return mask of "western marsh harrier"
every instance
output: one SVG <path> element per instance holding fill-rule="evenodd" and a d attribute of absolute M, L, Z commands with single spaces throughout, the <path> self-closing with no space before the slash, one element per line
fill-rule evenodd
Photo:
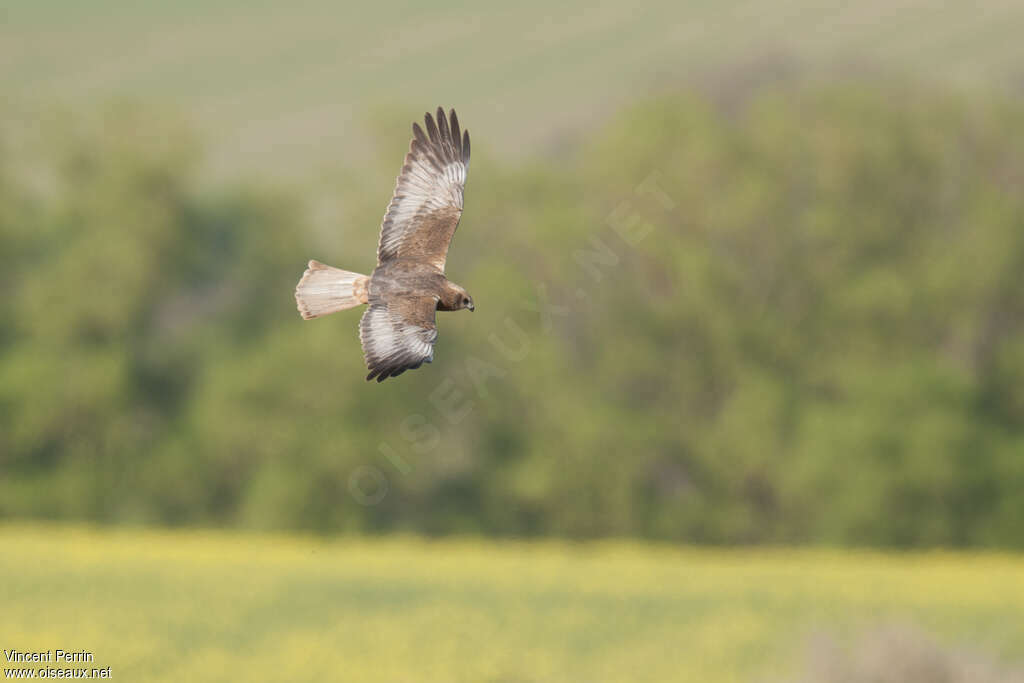
<path fill-rule="evenodd" d="M 448 116 L 438 107 L 436 121 L 428 112 L 425 116 L 426 132 L 414 122 L 414 135 L 381 227 L 376 267 L 370 277 L 310 261 L 295 291 L 298 310 L 307 320 L 368 303 L 360 323 L 360 337 L 369 374 L 366 379 L 380 382 L 433 360 L 433 347 L 437 337 L 435 311 L 475 310 L 473 299 L 462 287 L 446 279 L 444 272 L 447 252 L 463 211 L 463 194 L 470 156 L 469 131 L 461 132 L 455 110 Z"/>

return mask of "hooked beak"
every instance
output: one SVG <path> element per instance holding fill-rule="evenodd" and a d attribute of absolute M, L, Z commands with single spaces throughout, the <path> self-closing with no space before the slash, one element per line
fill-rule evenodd
<path fill-rule="evenodd" d="M 475 306 L 474 304 L 470 304 L 467 308 L 472 312 L 476 311 L 475 310 Z"/>

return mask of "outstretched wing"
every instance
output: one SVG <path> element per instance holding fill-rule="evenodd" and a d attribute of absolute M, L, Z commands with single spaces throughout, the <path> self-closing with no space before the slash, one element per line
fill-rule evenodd
<path fill-rule="evenodd" d="M 432 296 L 406 296 L 385 301 L 379 298 L 371 301 L 360 322 L 360 336 L 367 367 L 370 371 L 366 378 L 368 381 L 375 378 L 380 382 L 389 377 L 398 376 L 406 370 L 420 367 L 423 362 L 431 362 L 433 358 L 433 347 L 437 337 L 435 317 L 437 299 Z"/>
<path fill-rule="evenodd" d="M 470 141 L 468 131 L 460 133 L 459 123 L 454 109 L 450 113 L 450 124 L 442 108 L 437 108 L 437 124 L 428 112 L 425 116 L 426 134 L 418 124 L 413 124 L 414 137 L 397 180 L 395 192 L 383 220 L 378 250 L 378 265 L 390 260 L 411 260 L 429 263 L 443 272 L 449 246 L 463 211 L 463 194 L 470 157 Z"/>

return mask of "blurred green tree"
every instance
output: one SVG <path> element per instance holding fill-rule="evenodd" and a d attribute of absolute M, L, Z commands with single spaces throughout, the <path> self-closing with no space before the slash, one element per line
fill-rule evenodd
<path fill-rule="evenodd" d="M 310 228 L 306 198 L 258 187 L 208 188 L 197 177 L 197 146 L 179 126 L 121 106 L 87 120 L 52 121 L 40 143 L 0 158 L 0 515 L 305 529 L 587 536 L 634 535 L 707 543 L 814 542 L 890 545 L 1024 545 L 1024 281 L 1024 150 L 1021 103 L 891 86 L 846 84 L 754 88 L 721 101 L 708 94 L 662 97 L 632 108 L 570 155 L 503 168 L 480 145 L 467 192 L 467 211 L 448 264 L 481 305 L 475 316 L 443 316 L 435 364 L 379 386 L 364 385 L 355 313 L 303 324 L 293 310 L 292 287 L 309 256 L 368 272 L 393 169 L 348 178 L 338 191 L 342 224 L 328 235 Z M 369 466 L 390 488 L 381 502 L 366 506 L 351 491 L 353 473 Z"/>

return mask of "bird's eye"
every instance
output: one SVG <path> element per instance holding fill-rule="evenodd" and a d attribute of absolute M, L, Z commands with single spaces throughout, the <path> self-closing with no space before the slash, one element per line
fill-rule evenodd
<path fill-rule="evenodd" d="M 468 298 L 464 298 L 463 300 L 463 304 L 466 305 L 470 304 L 469 303 L 469 299 Z"/>

